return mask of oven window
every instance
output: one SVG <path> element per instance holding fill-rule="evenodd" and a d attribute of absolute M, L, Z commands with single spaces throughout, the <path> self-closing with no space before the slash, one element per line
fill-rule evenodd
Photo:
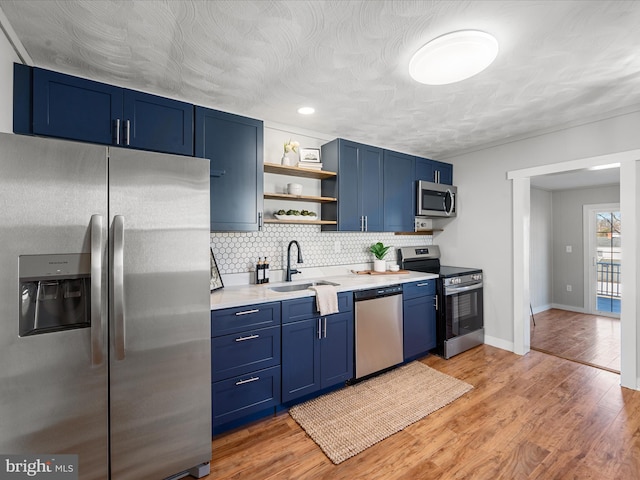
<path fill-rule="evenodd" d="M 483 327 L 483 305 L 482 288 L 479 289 L 446 296 L 446 339 L 452 338 L 461 335 L 477 330 Z"/>

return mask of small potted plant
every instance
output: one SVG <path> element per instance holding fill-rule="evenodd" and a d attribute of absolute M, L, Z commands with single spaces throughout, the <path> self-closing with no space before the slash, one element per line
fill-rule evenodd
<path fill-rule="evenodd" d="M 370 252 L 374 254 L 375 257 L 374 262 L 374 272 L 386 272 L 386 263 L 384 258 L 388 251 L 392 247 L 388 246 L 384 246 L 382 242 L 377 242 L 370 247 Z"/>

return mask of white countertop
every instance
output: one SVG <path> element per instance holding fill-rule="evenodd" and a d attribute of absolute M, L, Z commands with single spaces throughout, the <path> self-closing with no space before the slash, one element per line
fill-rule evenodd
<path fill-rule="evenodd" d="M 291 285 L 323 280 L 339 284 L 335 287 L 338 292 L 359 290 L 423 280 L 439 278 L 437 274 L 414 272 L 409 273 L 387 274 L 380 274 L 376 275 L 351 273 L 335 275 L 325 275 L 313 278 L 297 278 L 291 282 L 281 282 L 258 285 L 238 285 L 226 287 L 211 293 L 211 309 L 214 310 L 275 301 L 279 301 L 310 296 L 315 296 L 315 291 L 308 289 L 289 292 L 276 292 L 269 288 L 280 285 Z"/>

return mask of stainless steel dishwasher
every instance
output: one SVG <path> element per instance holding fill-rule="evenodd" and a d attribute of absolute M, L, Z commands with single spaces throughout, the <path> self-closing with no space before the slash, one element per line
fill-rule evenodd
<path fill-rule="evenodd" d="M 355 312 L 355 358 L 356 380 L 396 365 L 403 362 L 403 328 L 402 305 L 402 285 L 397 285 L 354 292 Z"/>

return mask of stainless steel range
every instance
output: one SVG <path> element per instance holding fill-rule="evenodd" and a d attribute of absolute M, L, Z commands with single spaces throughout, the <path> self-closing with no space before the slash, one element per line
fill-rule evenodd
<path fill-rule="evenodd" d="M 477 268 L 440 266 L 440 251 L 438 246 L 430 245 L 422 247 L 406 247 L 398 249 L 398 255 L 402 269 L 438 274 L 439 278 L 437 282 L 437 302 L 438 308 L 436 329 L 437 345 L 435 350 L 437 354 L 447 359 L 457 354 L 484 343 L 483 306 L 483 277 L 482 270 Z"/>

